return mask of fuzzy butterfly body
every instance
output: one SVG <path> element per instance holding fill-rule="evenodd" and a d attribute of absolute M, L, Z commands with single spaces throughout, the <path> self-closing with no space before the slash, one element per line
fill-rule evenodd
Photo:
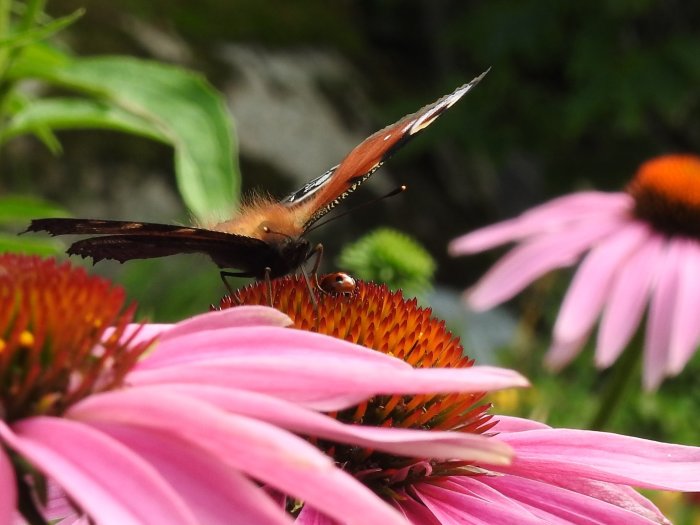
<path fill-rule="evenodd" d="M 476 85 L 487 74 L 484 73 L 450 94 L 370 136 L 357 146 L 337 165 L 278 202 L 264 199 L 258 199 L 246 205 L 232 219 L 203 227 L 191 227 L 138 222 L 86 219 L 52 218 L 33 220 L 26 231 L 45 231 L 53 235 L 79 234 L 96 235 L 73 243 L 66 252 L 92 258 L 95 263 L 106 258 L 123 262 L 134 259 L 156 258 L 183 253 L 203 253 L 208 255 L 219 268 L 234 268 L 240 270 L 239 275 L 258 278 L 282 276 L 297 269 L 311 256 L 312 246 L 303 236 L 306 231 L 375 172 L 394 152 L 427 127 Z"/>

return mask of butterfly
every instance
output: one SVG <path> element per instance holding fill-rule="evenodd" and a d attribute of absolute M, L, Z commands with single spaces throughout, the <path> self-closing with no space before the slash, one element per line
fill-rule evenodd
<path fill-rule="evenodd" d="M 50 218 L 32 220 L 26 231 L 31 232 L 45 231 L 54 236 L 72 234 L 96 235 L 73 243 L 66 253 L 90 257 L 96 263 L 104 259 L 112 259 L 123 263 L 128 260 L 155 258 L 185 253 L 203 253 L 209 256 L 219 268 L 237 269 L 237 272 L 221 271 L 222 278 L 231 275 L 261 279 L 278 277 L 295 271 L 317 251 L 304 236 L 311 226 L 343 200 L 374 173 L 385 161 L 407 142 L 426 128 L 482 80 L 489 70 L 435 102 L 374 133 L 357 146 L 338 164 L 278 202 L 268 198 L 257 198 L 245 205 L 232 219 L 214 224 L 206 228 L 127 221 L 88 219 Z"/>

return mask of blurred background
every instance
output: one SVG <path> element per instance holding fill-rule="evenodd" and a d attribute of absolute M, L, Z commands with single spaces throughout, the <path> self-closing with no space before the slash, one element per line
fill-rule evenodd
<path fill-rule="evenodd" d="M 413 235 L 438 260 L 436 282 L 462 289 L 480 275 L 493 256 L 451 259 L 444 252 L 448 240 L 477 226 L 511 216 L 554 195 L 584 187 L 618 191 L 644 159 L 661 152 L 700 150 L 700 7 L 688 2 L 625 0 L 604 2 L 403 0 L 259 2 L 255 0 L 148 1 L 52 0 L 47 9 L 56 17 L 86 6 L 86 15 L 59 36 L 78 55 L 127 54 L 181 65 L 202 72 L 225 96 L 236 125 L 243 187 L 283 196 L 338 162 L 351 148 L 370 133 L 427 104 L 491 67 L 488 77 L 437 124 L 399 153 L 345 205 L 346 209 L 404 183 L 408 192 L 328 225 L 312 238 L 327 246 L 329 267 L 340 246 L 373 228 L 387 224 Z M 171 149 L 132 136 L 106 131 L 72 131 L 61 134 L 64 151 L 59 161 L 34 139 L 17 140 L 6 150 L 0 191 L 36 191 L 66 206 L 74 215 L 169 222 L 188 219 L 174 184 Z"/>
<path fill-rule="evenodd" d="M 46 10 L 56 17 L 86 6 L 85 17 L 60 34 L 58 41 L 80 56 L 124 54 L 174 64 L 200 72 L 223 94 L 234 122 L 244 192 L 255 190 L 282 197 L 338 162 L 352 147 L 374 131 L 439 98 L 490 67 L 489 76 L 431 128 L 403 149 L 342 206 L 346 210 L 405 183 L 409 191 L 334 221 L 310 237 L 326 246 L 325 269 L 336 269 L 340 248 L 381 226 L 391 226 L 417 239 L 436 260 L 435 291 L 428 300 L 464 339 L 466 348 L 483 362 L 499 361 L 540 380 L 536 389 L 502 401 L 502 408 L 571 426 L 594 409 L 594 392 L 604 377 L 592 371 L 590 351 L 559 377 L 546 376 L 540 365 L 552 323 L 570 275 L 566 272 L 546 280 L 505 308 L 477 319 L 462 310 L 457 295 L 483 273 L 500 253 L 456 259 L 446 257 L 447 241 L 469 230 L 514 215 L 554 196 L 585 188 L 620 191 L 641 162 L 659 153 L 700 151 L 700 3 L 675 1 L 613 0 L 607 2 L 416 0 L 320 1 L 192 0 L 51 0 Z M 38 195 L 60 205 L 73 216 L 186 223 L 190 220 L 173 178 L 173 156 L 170 147 L 117 132 L 76 130 L 59 134 L 64 150 L 58 159 L 37 140 L 25 137 L 8 142 L 1 157 L 0 193 Z M 128 286 L 132 297 L 140 302 L 142 315 L 155 320 L 173 320 L 205 309 L 223 292 L 216 268 L 195 255 L 126 264 L 102 263 L 94 269 Z M 697 358 L 678 379 L 668 381 L 659 397 L 632 392 L 637 402 L 616 416 L 611 428 L 642 436 L 700 445 L 700 431 L 690 415 L 700 404 Z M 536 311 L 526 319 L 519 314 L 524 305 Z"/>

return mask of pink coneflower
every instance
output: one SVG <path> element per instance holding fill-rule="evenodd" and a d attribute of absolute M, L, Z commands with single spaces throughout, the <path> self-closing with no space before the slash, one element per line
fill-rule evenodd
<path fill-rule="evenodd" d="M 344 402 L 323 408 L 355 432 L 334 435 L 328 422 L 320 426 L 307 419 L 302 423 L 287 422 L 288 428 L 305 435 L 343 469 L 401 511 L 411 524 L 424 525 L 467 523 L 499 524 L 526 523 L 665 523 L 665 518 L 650 502 L 633 490 L 631 486 L 690 491 L 700 486 L 700 452 L 698 448 L 664 444 L 612 434 L 572 430 L 556 430 L 531 421 L 489 415 L 489 405 L 483 402 L 484 392 L 466 392 L 442 383 L 429 395 L 380 395 L 356 405 Z M 465 357 L 459 343 L 429 311 L 379 285 L 358 281 L 353 294 L 321 294 L 313 305 L 304 282 L 289 276 L 272 282 L 271 291 L 262 283 L 247 287 L 221 302 L 223 307 L 239 304 L 272 304 L 291 317 L 295 326 L 339 337 L 402 359 L 425 372 L 446 373 L 433 367 L 452 367 L 455 373 L 482 370 Z M 404 435 L 418 430 L 444 439 L 450 434 L 509 445 L 516 454 L 512 464 L 494 461 L 495 457 L 471 458 L 454 456 L 446 449 L 435 455 L 429 448 L 390 450 L 387 445 L 402 443 Z M 287 505 L 297 516 L 297 523 L 319 525 L 336 523 L 318 511 L 313 503 L 293 499 Z M 327 387 L 324 381 L 308 385 L 309 393 Z M 376 440 L 373 446 L 366 438 L 371 435 Z M 392 381 L 391 373 L 386 375 L 387 385 Z M 299 363 L 300 370 L 312 362 Z M 273 422 L 285 426 L 281 418 Z"/>
<path fill-rule="evenodd" d="M 678 374 L 695 351 L 700 341 L 700 185 L 700 158 L 692 155 L 667 155 L 644 163 L 624 193 L 582 192 L 559 198 L 526 212 L 519 217 L 478 230 L 454 240 L 449 248 L 452 255 L 471 254 L 513 241 L 520 243 L 496 264 L 467 294 L 468 305 L 477 310 L 488 309 L 512 297 L 529 284 L 550 270 L 574 264 L 587 252 L 565 297 L 555 325 L 552 346 L 547 356 L 547 363 L 555 369 L 565 366 L 580 351 L 600 316 L 595 359 L 598 367 L 608 367 L 617 359 L 635 332 L 649 302 L 644 349 L 643 384 L 648 389 L 656 389 L 665 377 Z"/>
<path fill-rule="evenodd" d="M 32 257 L 1 255 L 0 260 L 0 506 L 0 525 L 15 523 L 18 514 L 32 525 L 63 517 L 105 524 L 151 523 L 186 524 L 283 524 L 292 521 L 269 491 L 308 502 L 330 519 L 346 523 L 391 524 L 406 523 L 399 513 L 307 441 L 285 430 L 319 429 L 320 435 L 360 440 L 370 447 L 401 455 L 424 449 L 439 457 L 446 455 L 504 465 L 511 459 L 511 447 L 482 437 L 407 431 L 393 441 L 343 425 L 315 411 L 353 404 L 378 393 L 435 391 L 441 383 L 451 390 L 470 391 L 526 384 L 518 374 L 499 369 L 426 373 L 398 360 L 333 338 L 288 328 L 289 318 L 270 308 L 246 307 L 205 314 L 174 325 L 129 325 L 133 308 L 122 314 L 123 292 L 100 278 L 89 277 L 81 270 Z M 144 355 L 156 334 L 160 337 L 155 349 Z"/>

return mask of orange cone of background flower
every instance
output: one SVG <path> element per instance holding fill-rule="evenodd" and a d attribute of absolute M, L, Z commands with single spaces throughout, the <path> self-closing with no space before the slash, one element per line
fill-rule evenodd
<path fill-rule="evenodd" d="M 656 389 L 666 376 L 676 375 L 681 371 L 700 343 L 700 184 L 700 158 L 694 155 L 668 155 L 653 159 L 643 164 L 624 193 L 581 192 L 559 198 L 529 210 L 518 217 L 477 230 L 452 241 L 449 250 L 452 255 L 474 254 L 512 241 L 517 243 L 465 296 L 469 307 L 483 311 L 511 298 L 536 279 L 553 269 L 572 265 L 583 258 L 564 300 L 554 327 L 552 345 L 546 360 L 556 370 L 571 361 L 581 349 L 599 320 L 595 360 L 599 367 L 609 367 L 619 356 L 637 330 L 648 304 L 648 318 L 644 340 L 644 360 L 643 383 L 646 389 Z"/>

